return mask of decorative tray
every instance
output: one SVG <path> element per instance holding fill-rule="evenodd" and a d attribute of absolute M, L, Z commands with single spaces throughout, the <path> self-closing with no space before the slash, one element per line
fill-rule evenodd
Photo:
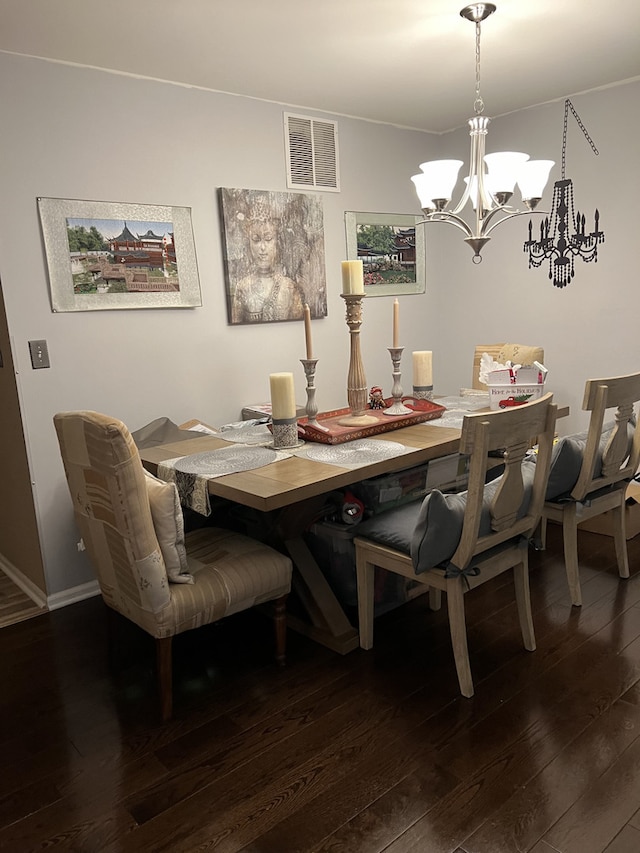
<path fill-rule="evenodd" d="M 298 420 L 298 429 L 299 437 L 307 441 L 312 441 L 328 444 L 338 444 L 398 429 L 441 417 L 446 408 L 432 401 L 415 399 L 407 397 L 402 400 L 406 406 L 411 409 L 410 413 L 402 415 L 386 415 L 382 409 L 366 409 L 364 414 L 375 417 L 375 422 L 361 426 L 346 426 L 338 422 L 350 413 L 350 408 L 345 408 L 317 414 L 318 427 L 308 423 L 308 418 L 304 417 Z M 393 403 L 393 397 L 385 401 L 387 406 Z"/>

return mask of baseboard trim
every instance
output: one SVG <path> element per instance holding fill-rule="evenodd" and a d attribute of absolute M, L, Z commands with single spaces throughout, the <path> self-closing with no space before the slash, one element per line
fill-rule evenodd
<path fill-rule="evenodd" d="M 93 581 L 64 590 L 47 597 L 47 602 L 49 610 L 53 611 L 100 594 L 99 586 L 97 581 Z"/>
<path fill-rule="evenodd" d="M 47 598 L 45 594 L 27 577 L 16 567 L 0 554 L 0 570 L 4 572 L 37 606 L 43 609 L 48 608 Z"/>

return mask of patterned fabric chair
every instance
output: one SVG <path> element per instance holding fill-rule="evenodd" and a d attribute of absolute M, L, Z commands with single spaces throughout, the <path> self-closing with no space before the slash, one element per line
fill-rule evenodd
<path fill-rule="evenodd" d="M 425 585 L 429 590 L 430 608 L 439 609 L 442 591 L 446 592 L 451 639 L 461 694 L 470 698 L 474 692 L 468 654 L 463 597 L 478 586 L 509 570 L 513 570 L 519 618 L 525 649 L 535 650 L 535 642 L 528 581 L 528 545 L 540 519 L 548 475 L 557 409 L 552 402 L 553 394 L 548 395 L 520 407 L 468 415 L 463 420 L 460 450 L 470 460 L 468 488 L 467 492 L 445 495 L 435 489 L 424 500 L 382 513 L 362 523 L 355 538 L 360 646 L 366 650 L 373 647 L 374 568 L 379 567 Z M 487 483 L 490 452 L 501 452 L 505 466 L 503 475 Z M 535 435 L 540 443 L 536 462 L 524 458 Z"/>
<path fill-rule="evenodd" d="M 145 472 L 131 434 L 121 421 L 93 411 L 56 413 L 54 421 L 76 520 L 109 612 L 116 611 L 155 638 L 162 718 L 167 721 L 172 715 L 172 636 L 259 604 L 274 600 L 277 661 L 284 664 L 286 632 L 285 600 L 291 585 L 292 564 L 289 558 L 251 538 L 223 529 L 205 527 L 185 534 L 175 484 L 159 481 Z"/>
<path fill-rule="evenodd" d="M 546 524 L 548 520 L 562 524 L 565 565 L 572 604 L 580 607 L 582 602 L 578 558 L 578 524 L 606 512 L 610 512 L 619 577 L 629 578 L 629 569 L 625 525 L 625 502 L 628 483 L 634 476 L 640 463 L 640 430 L 636 428 L 634 405 L 640 401 L 640 372 L 630 375 L 588 380 L 585 385 L 582 410 L 590 412 L 589 426 L 586 433 L 562 437 L 554 447 L 545 504 L 543 508 L 541 526 L 541 546 L 546 546 Z M 613 409 L 614 421 L 605 423 L 607 412 Z"/>

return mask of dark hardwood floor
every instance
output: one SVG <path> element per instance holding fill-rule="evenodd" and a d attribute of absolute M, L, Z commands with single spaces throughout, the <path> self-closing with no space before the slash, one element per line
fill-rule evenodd
<path fill-rule="evenodd" d="M 375 649 L 339 656 L 290 631 L 287 668 L 280 670 L 272 663 L 271 626 L 263 614 L 253 611 L 175 639 L 175 717 L 169 724 L 159 723 L 153 671 L 153 642 L 123 623 L 119 670 L 109 671 L 103 603 L 94 598 L 1 630 L 0 850 L 15 853 L 40 850 L 118 853 L 218 851 L 264 853 L 633 853 L 640 849 L 640 536 L 629 542 L 632 579 L 618 580 L 611 538 L 581 533 L 580 553 L 584 606 L 570 607 L 557 527 L 550 526 L 548 551 L 531 554 L 531 583 L 538 648 L 531 654 L 522 649 L 511 581 L 502 577 L 467 596 L 468 633 L 476 694 L 470 701 L 459 696 L 445 611 L 430 613 L 424 596 L 376 619 Z"/>

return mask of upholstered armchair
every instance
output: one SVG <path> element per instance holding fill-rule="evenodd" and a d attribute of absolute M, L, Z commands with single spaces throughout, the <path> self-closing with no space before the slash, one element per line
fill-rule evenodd
<path fill-rule="evenodd" d="M 285 601 L 291 585 L 292 564 L 289 558 L 252 538 L 224 529 L 206 526 L 185 535 L 176 486 L 156 479 L 145 471 L 130 432 L 121 421 L 96 412 L 78 411 L 55 414 L 54 421 L 76 521 L 108 609 L 122 615 L 155 638 L 162 718 L 167 721 L 172 715 L 172 637 L 265 602 L 275 602 L 276 658 L 284 664 L 286 632 Z"/>

